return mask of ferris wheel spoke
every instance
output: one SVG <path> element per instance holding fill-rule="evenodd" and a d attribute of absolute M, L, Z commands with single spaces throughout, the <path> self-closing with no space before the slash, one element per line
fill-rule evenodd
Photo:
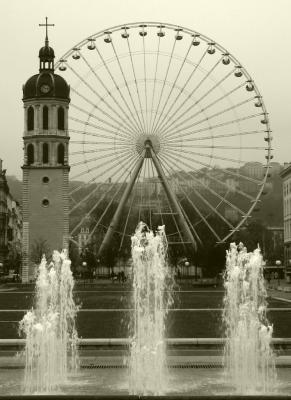
<path fill-rule="evenodd" d="M 169 116 L 168 120 L 163 124 L 160 129 L 163 135 L 166 136 L 165 132 L 175 123 L 176 123 L 182 118 L 194 107 L 200 104 L 202 100 L 203 100 L 216 89 L 224 82 L 230 77 L 232 76 L 235 70 L 236 69 L 232 69 L 230 72 L 225 75 L 222 79 L 217 82 L 207 91 L 198 99 L 192 104 L 188 106 L 188 108 L 173 121 L 171 122 L 176 115 L 182 108 L 186 102 L 185 98 L 185 102 L 180 105 L 182 106 L 178 108 L 173 114 Z M 192 96 L 191 91 L 190 94 L 186 93 L 189 100 Z"/>
<path fill-rule="evenodd" d="M 89 242 L 91 238 L 94 233 L 109 209 L 119 193 L 120 193 L 122 189 L 122 184 L 116 191 L 114 195 L 112 197 L 111 195 L 110 201 L 103 212 L 95 225 L 90 233 L 88 237 L 88 242 Z M 128 177 L 130 176 L 130 172 L 127 176 Z"/>
<path fill-rule="evenodd" d="M 255 184 L 257 185 L 261 185 L 262 183 L 262 181 L 252 178 L 246 175 L 241 174 L 237 172 L 230 171 L 230 170 L 220 167 L 219 166 L 220 171 L 228 175 L 235 177 L 239 179 L 242 179 Z M 187 156 L 183 155 L 183 157 L 191 162 L 193 162 L 204 167 L 209 168 L 209 164 L 203 162 L 193 157 L 189 158 Z M 253 196 L 252 198 L 251 196 L 250 200 L 254 200 Z M 195 156 L 198 153 L 194 153 Z M 247 193 L 244 194 L 247 196 Z M 199 155 L 201 155 L 200 152 Z M 210 157 L 208 156 L 207 156 L 208 158 Z"/>
<path fill-rule="evenodd" d="M 241 215 L 245 215 L 245 212 L 222 196 L 210 187 L 203 182 L 198 179 L 192 174 L 188 172 L 184 171 L 188 176 L 197 183 L 205 188 L 205 190 L 212 194 L 226 204 L 235 210 Z M 189 164 L 179 158 L 174 157 L 175 152 L 173 150 L 171 153 L 171 158 L 173 158 L 179 165 L 181 164 L 184 166 L 192 168 L 193 173 L 194 172 L 198 172 L 198 170 L 197 169 L 193 169 L 192 165 Z M 228 191 L 229 190 L 229 186 L 225 183 L 211 176 L 208 176 L 211 180 L 218 183 L 222 186 L 226 187 Z"/>
<path fill-rule="evenodd" d="M 111 152 L 116 152 L 116 147 L 112 146 L 114 147 L 104 147 L 92 149 L 84 150 L 77 151 L 71 152 L 71 155 L 75 155 L 100 153 L 108 152 L 113 153 Z M 111 145 L 113 144 L 111 143 L 110 143 Z M 126 146 L 127 148 L 129 147 L 127 146 Z M 100 145 L 102 144 L 101 142 Z M 120 144 L 119 146 L 121 146 Z"/>
<path fill-rule="evenodd" d="M 190 221 L 187 214 L 183 208 L 181 202 L 179 204 L 183 215 L 186 220 L 186 221 L 192 232 L 198 241 L 200 244 L 201 242 L 201 240 L 196 230 Z M 175 225 L 176 228 L 178 232 L 180 239 L 183 244 L 184 250 L 185 248 L 184 240 L 183 238 L 180 230 L 174 217 L 174 215 L 172 215 Z M 170 177 L 171 173 L 169 171 L 169 170 L 165 164 L 166 163 L 162 161 L 162 158 L 159 159 L 163 168 L 168 174 Z M 173 214 L 173 211 L 170 202 L 169 204 L 169 200 L 166 196 L 168 203 L 168 205 L 170 209 L 172 214 Z M 186 193 L 184 193 L 184 195 L 186 198 L 188 197 Z"/>
<path fill-rule="evenodd" d="M 197 240 L 200 244 L 201 245 L 202 245 L 202 241 L 197 231 L 194 226 L 191 222 L 185 210 L 182 205 L 183 204 L 180 204 L 184 217 L 189 226 L 192 231 L 192 232 Z M 188 201 L 189 201 L 187 195 L 184 194 Z"/>
<path fill-rule="evenodd" d="M 159 126 L 160 120 L 163 114 L 165 109 L 168 104 L 173 91 L 180 76 L 182 70 L 186 62 L 186 61 L 191 49 L 193 46 L 191 41 L 190 45 L 183 59 L 180 67 L 177 74 L 175 79 L 172 85 L 171 84 L 171 88 L 170 92 L 167 97 L 162 108 L 162 110 L 155 125 L 152 130 L 152 131 L 154 135 L 157 131 Z"/>
<path fill-rule="evenodd" d="M 101 97 L 97 91 L 79 74 L 78 73 L 74 68 L 69 65 L 71 64 L 67 64 L 69 68 L 80 80 L 86 87 L 90 89 L 99 100 L 100 101 L 105 104 L 106 104 L 109 109 L 123 121 L 124 121 L 124 118 L 120 117 L 120 116 L 116 111 L 105 99 Z M 94 107 L 95 108 L 99 109 L 102 113 L 108 117 L 109 119 L 114 120 L 114 118 L 107 112 L 95 104 Z M 78 91 L 79 96 L 83 98 L 86 98 L 79 92 Z M 76 89 L 74 89 L 72 90 L 76 92 Z"/>
<path fill-rule="evenodd" d="M 214 71 L 220 63 L 221 61 L 221 57 L 214 65 L 204 76 L 196 86 L 191 91 L 185 98 L 178 108 L 176 109 L 172 115 L 169 115 L 169 111 L 167 112 L 168 118 L 165 125 L 163 127 L 163 133 L 164 135 L 166 130 L 167 132 L 167 127 L 169 123 L 177 114 L 184 106 L 193 96 L 194 94 L 209 77 Z M 207 53 L 207 49 L 201 58 L 201 61 Z M 180 120 L 181 116 L 178 116 L 175 120 L 176 122 Z M 185 89 L 187 85 L 188 84 L 184 85 L 182 91 L 184 92 Z M 197 69 L 199 64 L 197 64 L 197 68 L 193 69 L 193 74 Z M 186 82 L 189 83 L 189 81 Z M 190 106 L 193 107 L 193 105 Z M 182 115 L 184 114 L 183 112 Z"/>
<path fill-rule="evenodd" d="M 124 240 L 125 235 L 128 224 L 129 219 L 131 212 L 135 197 L 135 191 L 132 196 L 126 218 L 124 225 L 124 227 L 122 231 L 122 236 L 120 242 L 119 248 L 119 252 L 121 251 Z M 140 174 L 140 171 L 139 172 Z"/>
<path fill-rule="evenodd" d="M 87 182 L 83 182 L 75 188 L 69 192 L 69 196 L 73 194 L 88 184 L 95 182 L 98 178 L 102 178 L 104 175 L 118 167 L 117 171 L 113 172 L 112 178 L 114 177 L 116 173 L 120 171 L 120 166 L 121 166 L 125 169 L 126 169 L 124 163 L 126 163 L 129 159 L 133 158 L 131 157 L 129 152 L 128 154 L 124 153 L 117 161 L 116 160 L 115 154 L 112 158 L 112 159 L 108 160 L 108 164 L 114 162 L 112 161 L 116 161 L 116 162 L 110 165 L 105 169 L 107 170 L 102 170 L 101 173 L 100 173 L 96 175 Z M 72 176 L 72 180 L 88 174 L 88 173 L 100 168 L 99 164 L 95 167 L 82 172 L 82 174 L 79 174 L 73 177 Z M 107 165 L 106 163 L 105 166 Z"/>
<path fill-rule="evenodd" d="M 224 145 L 226 146 L 216 145 L 191 145 L 191 148 L 210 149 L 216 149 L 235 150 L 266 150 L 266 147 L 264 146 L 254 146 L 256 147 L 248 146 L 230 146 Z M 184 148 L 189 149 L 189 145 L 183 143 L 179 145 L 180 148 Z M 167 148 L 176 148 L 176 145 L 174 144 L 167 144 Z"/>
<path fill-rule="evenodd" d="M 151 227 L 151 217 L 150 196 L 149 191 L 150 193 L 150 184 L 149 179 L 150 181 L 150 177 L 148 174 L 148 170 L 149 160 L 147 157 L 144 162 L 145 175 L 147 176 L 147 180 L 145 183 L 145 205 L 147 209 L 148 213 L 148 222 L 150 229 Z"/>
<path fill-rule="evenodd" d="M 97 184 L 97 186 L 91 191 L 90 191 L 88 195 L 87 195 L 77 202 L 71 195 L 71 197 L 74 201 L 75 203 L 73 207 L 71 208 L 70 213 L 71 214 L 83 204 L 89 200 L 95 193 L 98 193 L 98 190 L 102 188 L 106 183 L 107 182 L 101 182 Z M 116 171 L 112 173 L 112 177 L 116 176 L 120 170 L 121 169 L 117 169 Z M 84 184 L 79 186 L 74 192 L 89 184 L 85 183 Z M 96 182 L 96 178 L 89 180 L 90 184 L 92 184 L 95 180 Z M 111 184 L 110 187 L 108 190 L 111 190 L 112 186 Z M 116 163 L 114 167 L 116 168 Z"/>
<path fill-rule="evenodd" d="M 127 125 L 127 123 L 125 119 L 106 101 L 104 97 L 101 97 L 97 91 L 82 77 L 80 76 L 76 70 L 69 65 L 68 66 L 71 70 L 81 81 L 84 85 L 90 89 L 99 100 L 100 102 L 105 104 L 113 114 L 118 116 L 117 117 L 122 121 L 122 123 Z M 73 88 L 72 91 L 73 91 L 86 101 L 93 105 L 94 109 L 98 109 L 99 110 L 111 120 L 114 120 L 116 123 L 116 119 L 109 113 L 104 110 L 99 106 L 96 105 L 96 103 L 92 102 L 85 96 L 80 93 L 80 92 Z M 132 127 L 128 126 L 129 131 L 134 132 L 136 131 Z M 120 123 L 118 120 L 117 122 L 118 126 Z"/>
<path fill-rule="evenodd" d="M 178 186 L 187 199 L 191 205 L 194 211 L 198 214 L 201 219 L 205 224 L 208 228 L 213 234 L 218 241 L 222 241 L 220 237 L 212 227 L 204 216 L 192 200 L 188 195 L 184 189 L 180 184 L 178 181 Z M 170 176 L 171 174 L 170 170 L 171 171 L 176 174 L 178 172 L 174 170 L 173 169 L 169 163 L 165 160 L 165 156 L 164 156 L 159 158 L 163 160 L 162 164 L 167 171 Z M 169 168 L 168 168 L 164 165 L 166 164 Z M 195 228 L 193 226 L 193 228 L 195 232 Z"/>
<path fill-rule="evenodd" d="M 163 85 L 160 94 L 158 104 L 156 108 L 155 114 L 152 126 L 151 125 L 150 130 L 151 134 L 153 134 L 153 128 L 155 125 L 156 119 L 159 111 L 160 105 L 164 90 L 168 75 L 169 71 L 172 61 L 176 43 L 176 40 L 174 40 L 174 44 L 173 44 L 169 60 L 165 76 L 163 80 Z"/>
<path fill-rule="evenodd" d="M 245 176 L 237 173 L 233 173 L 233 172 L 220 167 L 219 170 L 223 173 L 227 175 L 241 179 L 242 178 L 249 178 Z M 256 199 L 252 196 L 238 188 L 234 188 L 235 193 L 239 194 L 247 199 L 253 203 Z M 225 182 L 218 179 L 212 176 L 210 171 L 208 172 L 204 172 L 204 176 L 206 176 L 213 181 L 214 181 L 224 186 L 229 190 L 229 186 Z M 208 168 L 210 166 L 205 163 L 199 162 L 201 161 L 196 161 L 189 157 L 186 156 L 183 158 L 191 163 L 193 162 Z M 199 172 L 199 170 L 193 168 L 192 164 L 188 164 L 188 165 L 191 169 L 191 170 Z M 251 182 L 257 185 L 262 183 L 259 181 L 255 181 L 255 183 L 252 179 Z M 177 152 L 171 152 L 173 153 L 179 157 L 181 155 Z"/>
<path fill-rule="evenodd" d="M 222 110 L 204 118 L 197 121 L 196 122 L 189 125 L 180 129 L 176 129 L 174 128 L 171 130 L 167 132 L 167 137 L 169 138 L 175 135 L 188 129 L 190 129 L 205 122 L 209 122 L 209 120 L 222 115 L 230 111 L 231 111 L 235 110 L 244 105 L 252 101 L 253 101 L 253 97 L 243 101 L 235 104 Z M 201 112 L 197 113 L 200 114 L 200 113 Z"/>
<path fill-rule="evenodd" d="M 207 54 L 207 49 L 206 49 L 198 61 L 196 65 L 192 71 L 181 89 L 173 101 L 166 114 L 161 122 L 160 126 L 162 126 L 167 117 L 169 122 L 176 114 L 176 111 L 171 117 L 170 113 L 175 105 L 176 105 L 178 100 L 182 94 L 185 90 L 187 86 L 190 82 L 195 74 L 195 73 L 200 66 L 204 59 Z M 186 103 L 184 102 L 182 102 L 181 108 Z M 180 106 L 177 111 L 178 112 L 180 108 Z M 190 94 L 187 96 L 191 96 Z"/>
<path fill-rule="evenodd" d="M 139 114 L 134 102 L 131 91 L 130 91 L 128 83 L 126 79 L 125 74 L 116 51 L 113 41 L 111 41 L 112 48 L 114 52 L 119 68 L 121 73 L 127 90 L 133 107 L 138 120 L 139 121 L 140 133 L 144 132 L 146 130 L 142 123 L 140 119 Z M 133 115 L 132 116 L 133 118 Z"/>
<path fill-rule="evenodd" d="M 118 132 L 113 131 L 101 126 L 91 123 L 93 122 L 89 122 L 73 117 L 69 117 L 69 120 L 73 121 L 77 123 L 85 126 L 89 126 L 103 132 L 107 132 L 114 135 L 115 136 L 102 135 L 102 137 L 104 137 L 108 139 L 117 140 L 123 140 L 127 142 L 128 142 L 128 138 L 126 138 Z M 90 136 L 101 137 L 99 133 L 94 133 L 96 134 L 91 133 L 87 133 L 87 131 L 82 130 L 84 131 L 70 129 L 71 132 L 81 133 Z"/>
<path fill-rule="evenodd" d="M 257 113 L 255 114 L 251 114 L 244 117 L 238 118 L 217 124 L 208 126 L 208 127 L 198 129 L 191 132 L 182 133 L 180 136 L 180 138 L 185 137 L 190 135 L 194 135 L 197 133 L 199 133 L 211 130 L 225 126 L 226 126 L 239 123 L 240 122 L 255 118 L 259 116 L 261 116 L 265 114 L 263 113 Z M 173 134 L 171 134 L 171 138 L 172 137 L 175 135 Z M 168 137 L 169 139 L 170 137 L 170 136 Z"/>
<path fill-rule="evenodd" d="M 142 110 L 143 108 L 141 102 L 141 98 L 139 88 L 137 84 L 137 80 L 136 73 L 133 60 L 131 48 L 128 36 L 127 39 L 127 45 L 129 50 L 131 65 L 132 70 L 134 78 L 135 86 L 139 103 L 140 111 L 143 122 L 143 125 L 146 132 L 146 124 Z"/>
<path fill-rule="evenodd" d="M 198 115 L 202 113 L 205 114 L 205 111 L 217 104 L 221 101 L 225 100 L 225 99 L 238 90 L 245 86 L 245 83 L 244 83 L 237 86 L 233 89 L 224 94 L 217 99 L 205 106 L 201 109 L 183 120 L 178 124 L 177 123 L 176 125 L 177 121 L 175 121 L 175 126 L 171 130 L 170 127 L 174 125 L 174 123 L 170 124 L 167 131 L 163 132 L 163 136 L 165 137 L 175 129 L 175 130 L 179 127 L 184 125 L 184 124 L 198 116 Z M 188 111 L 192 110 L 194 106 L 198 105 L 200 103 L 200 99 L 198 99 L 195 103 L 188 108 L 181 116 L 181 117 L 185 115 Z M 208 120 L 208 117 L 206 117 L 205 120 Z M 252 99 L 248 100 L 251 101 Z"/>
<path fill-rule="evenodd" d="M 186 249 L 183 237 L 181 231 L 181 229 L 179 227 L 174 214 L 175 214 L 171 203 L 167 195 L 164 197 L 166 197 L 167 205 L 170 212 L 167 214 L 170 214 L 172 220 L 176 230 L 179 236 L 181 243 L 183 246 L 184 250 L 186 250 Z"/>
<path fill-rule="evenodd" d="M 149 132 L 148 119 L 148 106 L 147 89 L 147 76 L 146 63 L 146 59 L 145 42 L 145 38 L 144 36 L 142 37 L 143 43 L 143 49 L 144 67 L 144 76 L 145 94 L 145 105 L 146 113 L 145 117 L 146 121 L 145 126 L 146 124 L 146 132 Z"/>
<path fill-rule="evenodd" d="M 108 87 L 104 84 L 104 82 L 99 76 L 82 53 L 80 53 L 81 56 L 83 60 L 89 68 L 98 81 L 102 86 L 113 101 L 117 107 L 118 107 L 122 114 L 121 115 L 114 109 L 105 101 L 104 97 L 100 98 L 100 100 L 106 104 L 108 108 L 116 114 L 122 122 L 122 123 L 128 127 L 128 128 L 132 133 L 136 131 L 137 126 L 132 125 L 128 115 L 120 105 L 112 94 Z M 126 119 L 122 116 L 122 115 L 126 115 Z"/>
<path fill-rule="evenodd" d="M 126 235 L 126 230 L 131 213 L 131 211 L 133 207 L 134 201 L 137 196 L 137 190 L 133 190 L 132 195 L 131 201 L 130 202 L 129 211 L 128 211 L 124 227 L 122 234 L 121 243 L 120 241 L 119 252 L 121 249 L 123 244 L 124 238 Z M 138 184 L 140 177 L 141 173 L 141 169 L 140 169 L 137 176 L 136 181 Z M 138 224 L 139 220 L 137 223 Z"/>
<path fill-rule="evenodd" d="M 128 143 L 128 139 L 124 139 L 119 136 L 118 137 L 114 136 L 110 136 L 106 134 L 95 133 L 86 131 L 84 130 L 79 130 L 70 128 L 69 131 L 69 133 L 73 133 L 78 134 L 83 136 L 87 136 L 105 139 L 110 139 L 116 142 L 118 138 L 118 141 L 121 143 Z M 72 118 L 69 118 L 76 122 L 83 123 L 82 121 Z M 98 127 L 97 129 L 104 129 L 102 128 Z M 70 141 L 70 143 L 73 143 L 75 141 Z M 84 142 L 87 143 L 89 143 L 89 141 Z"/>
<path fill-rule="evenodd" d="M 135 130 L 140 133 L 142 132 L 142 128 L 139 124 L 137 120 L 135 118 L 129 105 L 120 89 L 120 88 L 115 79 L 114 76 L 109 68 L 97 46 L 96 45 L 96 50 L 103 64 L 111 79 L 121 98 L 123 102 L 131 116 L 133 121 L 134 121 Z"/>
<path fill-rule="evenodd" d="M 157 190 L 155 192 L 156 198 L 156 202 L 158 206 L 158 213 L 160 216 L 162 225 L 165 225 L 164 222 L 162 211 L 162 208 L 161 201 L 158 194 L 158 187 Z M 151 172 L 153 177 L 155 176 L 153 162 L 151 158 L 150 160 Z"/>
<path fill-rule="evenodd" d="M 229 161 L 237 164 L 240 165 L 246 162 L 246 161 L 236 159 L 225 157 L 223 157 L 211 154 L 211 155 L 203 153 L 191 151 L 192 150 L 185 150 L 184 148 L 183 153 L 185 153 L 197 156 L 207 158 L 224 161 Z M 183 155 L 184 157 L 184 154 Z"/>
<path fill-rule="evenodd" d="M 80 145 L 80 144 L 85 146 L 88 145 L 97 145 L 95 146 L 102 145 L 112 145 L 112 142 L 105 142 L 99 141 L 101 142 L 96 141 L 92 141 L 76 140 L 70 140 L 70 145 Z M 130 145 L 121 141 L 116 141 L 113 143 L 119 146 L 125 146 L 130 147 Z M 72 154 L 71 152 L 70 154 Z"/>
<path fill-rule="evenodd" d="M 195 177 L 195 176 L 190 174 L 189 172 L 184 172 L 200 185 L 204 187 L 206 191 L 207 191 L 212 194 L 226 204 L 243 216 L 244 214 L 245 216 L 245 211 L 242 210 L 234 204 L 218 193 L 209 186 Z M 204 174 L 206 175 L 214 182 L 218 183 L 219 185 L 224 186 L 227 190 L 228 191 L 230 190 L 229 186 L 224 182 L 210 175 Z M 183 165 L 187 167 L 188 168 L 192 166 L 185 162 L 180 159 L 173 156 L 173 151 L 171 154 L 172 156 L 178 163 Z M 198 172 L 198 170 L 193 168 L 193 172 Z"/>
<path fill-rule="evenodd" d="M 87 159 L 75 162 L 76 163 L 71 163 L 71 167 L 74 167 L 80 165 L 88 164 L 92 162 L 103 160 L 107 158 L 112 156 L 112 153 L 107 153 L 109 154 L 104 154 L 100 156 L 92 158 L 93 159 Z M 119 152 L 121 153 L 119 154 L 126 153 L 130 153 L 130 150 L 124 150 Z M 82 151 L 81 154 L 83 153 Z M 115 156 L 116 158 L 116 155 Z"/>
<path fill-rule="evenodd" d="M 217 210 L 199 191 L 194 188 L 196 187 L 192 187 L 193 191 L 196 195 L 198 197 L 202 200 L 204 204 L 218 216 L 230 229 L 234 229 L 234 226 Z M 184 182 L 188 183 L 180 171 L 176 171 L 176 174 L 178 174 Z M 175 165 L 175 164 L 173 161 L 172 157 L 170 158 L 166 156 L 163 157 L 163 158 L 170 161 L 171 162 Z"/>
<path fill-rule="evenodd" d="M 191 142 L 207 140 L 211 139 L 224 138 L 248 135 L 251 135 L 259 133 L 264 133 L 267 131 L 263 130 L 251 130 L 253 131 L 248 131 L 236 132 L 228 134 L 223 134 L 206 136 L 202 136 L 198 137 L 196 136 L 192 138 L 184 139 L 183 138 L 183 143 L 186 142 Z M 164 143 L 173 143 L 180 144 L 180 140 L 179 138 L 175 138 L 167 141 L 168 142 L 164 141 Z"/>
<path fill-rule="evenodd" d="M 158 40 L 158 45 L 156 58 L 155 69 L 153 89 L 152 94 L 151 104 L 150 111 L 151 109 L 150 116 L 149 127 L 149 131 L 150 131 L 152 124 L 152 120 L 153 114 L 152 110 L 154 109 L 154 102 L 155 96 L 156 90 L 155 92 L 156 87 L 157 77 L 157 73 L 159 60 L 160 50 L 160 44 L 161 38 L 159 35 Z"/>
<path fill-rule="evenodd" d="M 114 184 L 113 182 L 106 191 L 100 198 L 97 203 L 96 202 L 81 220 L 73 229 L 70 234 L 72 234 L 81 226 L 87 217 L 91 215 L 93 211 L 97 208 L 104 199 L 106 199 L 106 196 L 110 193 L 110 198 L 111 200 L 105 211 L 104 211 L 102 215 L 103 217 L 106 213 L 111 204 L 114 200 L 117 195 L 121 190 L 122 189 L 122 185 L 118 186 L 113 196 L 110 192 Z M 126 176 L 126 171 L 123 170 L 118 179 L 117 178 L 117 183 L 118 183 L 120 179 Z M 135 163 L 135 161 L 130 163 L 132 167 Z M 96 227 L 94 231 L 96 230 L 97 226 Z M 127 172 L 127 176 L 129 175 Z M 101 218 L 100 221 L 101 223 Z"/>
<path fill-rule="evenodd" d="M 119 125 L 114 125 L 105 120 L 98 117 L 94 114 L 90 113 L 89 115 L 88 112 L 82 108 L 74 104 L 71 104 L 71 107 L 87 115 L 88 115 L 88 117 L 95 119 L 112 128 L 116 130 L 114 131 L 110 131 L 110 133 L 115 133 L 116 135 L 118 131 L 119 135 L 125 139 L 131 138 L 128 132 L 121 130 Z M 88 119 L 86 123 L 84 120 L 84 124 L 89 125 Z M 105 129 L 100 127 L 100 129 L 106 130 Z M 119 132 L 121 132 L 125 135 L 123 135 Z M 70 119 L 72 118 L 71 116 Z"/>

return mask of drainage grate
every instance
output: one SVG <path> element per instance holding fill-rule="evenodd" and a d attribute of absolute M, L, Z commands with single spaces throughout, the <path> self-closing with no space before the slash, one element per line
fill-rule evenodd
<path fill-rule="evenodd" d="M 170 365 L 169 368 L 180 368 L 184 369 L 186 368 L 203 369 L 219 368 L 223 368 L 223 365 L 220 363 L 211 363 L 199 364 L 192 364 L 188 363 L 190 364 L 184 364 Z"/>
<path fill-rule="evenodd" d="M 85 365 L 87 364 L 79 366 L 82 369 L 112 369 L 127 368 L 127 366 L 125 365 L 115 365 L 93 364 Z"/>

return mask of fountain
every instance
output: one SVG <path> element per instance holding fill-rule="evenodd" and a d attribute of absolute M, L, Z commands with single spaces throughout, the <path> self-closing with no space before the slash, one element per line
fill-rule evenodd
<path fill-rule="evenodd" d="M 165 319 L 172 297 L 167 282 L 170 278 L 170 271 L 166 262 L 167 242 L 164 227 L 159 227 L 155 235 L 143 222 L 140 222 L 132 239 L 133 279 L 133 300 L 134 306 L 133 321 L 133 334 L 131 342 L 129 367 L 130 371 L 129 390 L 131 394 L 140 395 L 161 395 L 165 393 L 167 385 L 166 347 L 165 342 Z"/>
<path fill-rule="evenodd" d="M 65 382 L 67 378 L 69 370 L 73 370 L 77 368 L 78 361 L 77 352 L 77 335 L 75 327 L 75 320 L 77 309 L 74 303 L 73 297 L 73 293 L 74 282 L 70 267 L 71 263 L 67 256 L 66 250 L 61 253 L 54 251 L 53 256 L 53 261 L 48 266 L 44 256 L 40 264 L 36 284 L 36 294 L 35 307 L 28 311 L 20 322 L 19 331 L 25 335 L 26 343 L 24 352 L 25 358 L 24 391 L 27 393 L 49 393 L 58 388 L 59 384 Z"/>
<path fill-rule="evenodd" d="M 231 242 L 230 249 L 227 253 L 224 281 L 225 292 L 223 318 L 226 329 L 226 335 L 227 341 L 225 347 L 224 360 L 227 372 L 236 391 L 242 394 L 270 393 L 274 387 L 276 379 L 275 362 L 275 357 L 271 347 L 271 343 L 273 328 L 269 323 L 266 317 L 266 299 L 267 295 L 263 275 L 263 260 L 259 247 L 250 254 L 241 242 L 238 246 Z"/>

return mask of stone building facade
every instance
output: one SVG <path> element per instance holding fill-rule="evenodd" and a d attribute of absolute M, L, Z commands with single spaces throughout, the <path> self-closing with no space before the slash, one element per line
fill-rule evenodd
<path fill-rule="evenodd" d="M 283 182 L 283 212 L 284 234 L 284 263 L 288 272 L 291 276 L 291 163 L 283 165 L 285 167 L 281 173 L 281 175 Z"/>
<path fill-rule="evenodd" d="M 7 212 L 8 214 L 7 207 L 7 197 L 9 193 L 9 188 L 7 182 L 6 175 L 5 177 L 6 170 L 2 170 L 2 161 L 0 158 L 0 272 L 3 272 L 4 262 L 7 256 L 8 251 L 7 242 Z"/>
<path fill-rule="evenodd" d="M 69 95 L 70 89 L 65 80 L 54 72 L 54 51 L 50 46 L 46 35 L 45 46 L 39 50 L 39 73 L 30 77 L 23 87 L 24 119 L 24 137 L 23 192 L 23 249 L 22 282 L 28 282 L 34 275 L 35 266 L 38 262 L 42 252 L 50 256 L 53 250 L 60 250 L 68 247 L 69 233 L 69 221 L 68 178 L 69 174 L 68 153 L 69 140 L 68 129 L 68 112 L 70 99 Z"/>
<path fill-rule="evenodd" d="M 10 192 L 5 173 L 7 171 L 2 169 L 2 161 L 0 158 L 0 274 L 7 274 L 9 269 L 17 269 L 18 273 L 18 265 L 14 265 L 18 257 L 19 259 L 21 253 L 22 231 L 22 215 L 20 205 L 13 197 Z"/>

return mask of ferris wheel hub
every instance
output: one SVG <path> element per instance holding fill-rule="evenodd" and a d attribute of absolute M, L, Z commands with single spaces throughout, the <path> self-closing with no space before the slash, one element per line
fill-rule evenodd
<path fill-rule="evenodd" d="M 142 153 L 145 148 L 145 147 L 150 146 L 156 154 L 158 154 L 161 148 L 160 140 L 157 135 L 149 134 L 144 134 L 139 136 L 136 142 L 136 149 L 138 153 L 138 154 L 142 154 Z M 147 159 L 147 154 L 146 157 Z"/>

